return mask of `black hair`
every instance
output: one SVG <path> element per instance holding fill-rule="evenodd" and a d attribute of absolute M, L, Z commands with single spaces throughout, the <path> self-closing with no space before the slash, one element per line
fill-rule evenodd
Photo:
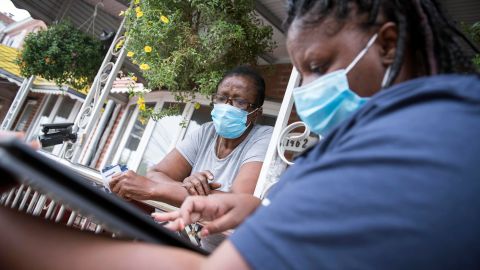
<path fill-rule="evenodd" d="M 254 83 L 256 87 L 257 92 L 255 104 L 254 104 L 256 108 L 262 107 L 264 102 L 265 96 L 265 82 L 263 78 L 258 71 L 248 66 L 238 66 L 226 72 L 223 77 L 217 85 L 217 89 L 220 84 L 226 79 L 230 77 L 237 76 L 244 76 L 250 78 Z"/>
<path fill-rule="evenodd" d="M 318 24 L 329 16 L 333 16 L 340 23 L 346 22 L 355 5 L 358 16 L 366 15 L 366 21 L 361 24 L 361 28 L 368 29 L 379 25 L 379 13 L 388 21 L 396 22 L 399 32 L 399 37 L 397 43 L 397 51 L 386 86 L 390 86 L 397 76 L 401 68 L 408 43 L 415 56 L 420 55 L 417 59 L 428 75 L 433 75 L 441 73 L 476 73 L 471 57 L 467 56 L 459 40 L 466 42 L 474 51 L 479 52 L 478 48 L 447 19 L 436 0 L 288 0 L 288 15 L 285 24 L 287 31 L 294 20 L 300 18 L 308 24 Z"/>

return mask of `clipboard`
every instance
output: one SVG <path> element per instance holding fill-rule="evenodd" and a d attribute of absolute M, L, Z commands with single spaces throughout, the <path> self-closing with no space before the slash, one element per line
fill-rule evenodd
<path fill-rule="evenodd" d="M 148 216 L 133 206 L 114 195 L 106 193 L 95 188 L 88 179 L 69 169 L 65 166 L 45 157 L 15 138 L 0 138 L 0 172 L 4 171 L 16 177 L 20 181 L 26 184 L 87 217 L 91 217 L 113 232 L 146 242 L 188 249 L 203 255 L 209 255 L 208 251 L 204 250 L 156 223 Z"/>

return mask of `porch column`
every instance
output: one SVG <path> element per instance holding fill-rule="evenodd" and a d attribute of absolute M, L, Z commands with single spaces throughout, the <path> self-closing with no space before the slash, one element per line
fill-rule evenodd
<path fill-rule="evenodd" d="M 80 110 L 80 112 L 77 116 L 74 123 L 73 130 L 78 136 L 77 142 L 73 146 L 73 152 L 70 160 L 74 163 L 79 163 L 86 151 L 86 146 L 92 138 L 94 132 L 96 120 L 100 117 L 101 110 L 109 94 L 113 84 L 126 56 L 125 46 L 127 41 L 123 35 L 125 19 L 124 18 L 108 51 L 90 89 Z M 119 52 L 115 52 L 115 47 L 120 40 L 124 40 L 124 44 Z M 116 60 L 112 57 L 116 55 Z M 92 141 L 91 143 L 96 143 Z"/>
<path fill-rule="evenodd" d="M 275 124 L 272 135 L 261 170 L 254 193 L 256 197 L 262 198 L 266 189 L 267 189 L 277 181 L 279 176 L 283 172 L 278 170 L 285 168 L 279 164 L 284 162 L 278 157 L 277 150 L 277 146 L 282 131 L 287 125 L 293 105 L 293 89 L 299 85 L 300 80 L 300 76 L 298 72 L 294 67 L 291 74 L 286 90 Z"/>
<path fill-rule="evenodd" d="M 13 124 L 21 109 L 35 78 L 35 76 L 31 76 L 31 77 L 24 79 L 20 88 L 17 92 L 13 102 L 12 103 L 3 121 L 1 126 L 1 130 L 9 130 L 11 129 Z"/>

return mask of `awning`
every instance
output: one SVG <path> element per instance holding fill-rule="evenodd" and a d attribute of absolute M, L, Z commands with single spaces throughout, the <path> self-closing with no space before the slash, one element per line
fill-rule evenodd
<path fill-rule="evenodd" d="M 4 78 L 10 82 L 20 86 L 25 78 L 21 74 L 19 66 L 16 63 L 16 59 L 19 53 L 17 49 L 6 46 L 0 44 L 0 78 Z M 68 94 L 71 98 L 83 101 L 86 95 L 85 94 L 74 89 L 66 86 L 61 88 L 57 86 L 54 82 L 49 81 L 40 77 L 36 77 L 31 90 L 33 92 L 46 94 L 59 95 Z"/>

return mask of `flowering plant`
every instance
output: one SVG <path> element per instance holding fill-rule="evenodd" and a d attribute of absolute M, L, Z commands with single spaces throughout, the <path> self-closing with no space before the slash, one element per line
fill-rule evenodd
<path fill-rule="evenodd" d="M 42 77 L 48 80 L 54 80 L 58 86 L 68 84 L 78 89 L 82 89 L 88 86 L 93 80 L 101 63 L 102 59 L 101 42 L 73 27 L 70 23 L 59 23 L 48 27 L 47 30 L 31 33 L 25 38 L 23 49 L 17 60 L 23 76 L 28 77 L 33 75 Z"/>
<path fill-rule="evenodd" d="M 178 102 L 184 102 L 191 101 L 197 92 L 207 97 L 216 91 L 216 86 L 224 72 L 240 64 L 255 64 L 259 55 L 271 51 L 276 44 L 272 41 L 272 27 L 263 26 L 254 13 L 254 0 L 234 0 L 230 1 L 218 0 L 205 1 L 201 0 L 180 1 L 176 0 L 135 0 L 133 6 L 121 14 L 126 16 L 127 55 L 134 64 L 138 65 L 148 83 L 149 89 L 162 89 L 172 92 Z"/>
<path fill-rule="evenodd" d="M 471 31 L 471 35 L 474 42 L 476 42 L 477 45 L 480 45 L 480 21 L 473 24 L 470 29 Z M 480 70 L 480 54 L 477 54 L 473 60 L 475 65 L 476 65 L 478 70 Z"/>

